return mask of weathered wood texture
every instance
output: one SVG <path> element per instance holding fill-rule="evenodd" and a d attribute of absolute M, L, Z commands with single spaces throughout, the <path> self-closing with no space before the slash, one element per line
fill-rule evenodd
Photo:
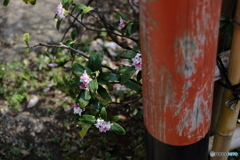
<path fill-rule="evenodd" d="M 160 141 L 169 144 L 178 146 L 192 144 L 199 141 L 206 135 L 209 130 L 211 117 L 211 109 L 213 93 L 213 80 L 214 76 L 217 47 L 219 21 L 221 4 L 221 0 L 167 0 L 142 0 L 140 4 L 141 48 L 143 59 L 143 85 L 144 107 L 144 116 L 146 128 L 150 134 Z"/>

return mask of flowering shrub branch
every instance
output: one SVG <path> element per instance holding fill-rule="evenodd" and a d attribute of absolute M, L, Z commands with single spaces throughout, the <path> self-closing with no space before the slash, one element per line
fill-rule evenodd
<path fill-rule="evenodd" d="M 55 48 L 60 48 L 67 49 L 74 52 L 75 54 L 79 56 L 83 56 L 83 57 L 88 59 L 90 58 L 86 55 L 88 54 L 83 52 L 83 51 L 75 49 L 69 46 L 65 45 L 62 43 L 58 44 L 60 45 L 56 45 L 48 44 L 41 43 L 31 46 L 27 46 L 31 49 L 33 49 L 39 47 Z M 115 70 L 106 65 L 102 65 L 103 68 L 107 68 L 109 70 L 113 72 L 117 72 Z M 132 81 L 139 84 L 140 85 L 142 85 L 133 79 L 129 79 Z"/>
<path fill-rule="evenodd" d="M 41 43 L 31 46 L 29 44 L 29 34 L 24 35 L 23 39 L 26 43 L 26 49 L 33 49 L 38 47 L 57 48 L 62 50 L 66 49 L 70 57 L 69 61 L 71 61 L 71 70 L 68 77 L 63 77 L 64 84 L 66 89 L 66 93 L 75 100 L 73 107 L 73 113 L 78 115 L 82 124 L 82 129 L 80 134 L 83 138 L 88 130 L 93 126 L 103 133 L 111 131 L 121 135 L 125 134 L 125 130 L 116 122 L 121 118 L 118 116 L 109 116 L 106 112 L 110 109 L 123 107 L 127 107 L 126 110 L 130 110 L 129 105 L 138 101 L 142 98 L 141 93 L 141 67 L 142 61 L 137 39 L 132 38 L 132 34 L 137 32 L 138 28 L 138 22 L 130 22 L 122 13 L 118 12 L 115 14 L 116 22 L 108 22 L 103 14 L 99 9 L 100 5 L 98 0 L 92 0 L 88 2 L 88 5 L 80 4 L 74 4 L 72 0 L 62 0 L 56 8 L 56 15 L 57 23 L 56 27 L 59 31 L 62 22 L 66 17 L 73 18 L 73 21 L 65 32 L 60 43 L 58 44 L 47 44 Z M 113 69 L 108 65 L 102 63 L 106 55 L 104 52 L 86 53 L 78 49 L 76 42 L 80 37 L 77 37 L 77 33 L 75 27 L 71 33 L 71 38 L 65 42 L 63 42 L 71 27 L 75 22 L 79 23 L 84 29 L 79 36 L 80 36 L 88 31 L 101 32 L 106 32 L 109 37 L 118 45 L 123 48 L 119 53 L 115 59 L 116 61 L 124 59 L 129 60 L 126 62 Z M 122 104 L 112 99 L 112 96 L 110 91 L 116 83 L 124 86 L 136 94 L 138 94 L 137 98 L 134 99 Z M 91 27 L 84 21 L 83 21 L 86 16 L 93 17 L 100 25 L 100 29 L 95 27 Z M 128 44 L 119 40 L 119 37 L 132 40 L 135 44 L 135 46 L 131 46 Z M 50 67 L 62 67 L 63 65 L 53 60 L 47 65 Z M 75 59 L 76 56 L 85 58 L 85 63 L 78 63 Z M 93 1 L 96 5 L 95 8 L 89 6 Z M 133 2 L 129 0 L 129 4 L 133 4 Z M 129 117 L 134 119 L 129 113 Z"/>
<path fill-rule="evenodd" d="M 89 59 L 89 58 L 86 53 L 83 52 L 79 50 L 73 48 L 69 46 L 65 45 L 61 43 L 58 45 L 52 45 L 40 43 L 39 44 L 29 47 L 31 49 L 39 47 L 43 47 L 54 48 L 62 48 L 70 50 L 74 52 L 75 52 L 76 55 L 82 56 L 88 59 Z"/>
<path fill-rule="evenodd" d="M 112 25 L 108 23 L 103 15 L 99 12 L 97 12 L 99 16 L 99 18 L 94 15 L 90 13 L 89 14 L 93 17 L 97 19 L 100 23 L 102 23 L 105 28 L 105 30 L 95 29 L 89 27 L 79 20 L 78 17 L 80 15 L 78 15 L 75 17 L 72 13 L 68 13 L 73 19 L 74 17 L 74 22 L 76 21 L 83 26 L 86 30 L 86 31 L 103 32 L 107 32 L 108 34 L 117 36 L 127 38 L 135 42 L 136 43 L 138 43 L 138 40 L 128 36 L 121 34 L 116 33 L 116 31 L 121 33 L 121 30 L 118 29 Z M 123 28 L 127 25 L 127 21 L 124 20 L 120 17 L 118 18 L 120 22 L 119 23 L 119 27 Z M 126 49 L 131 49 L 130 47 L 126 46 L 125 46 L 118 41 L 115 37 L 111 37 L 112 39 L 113 40 L 122 47 Z"/>
<path fill-rule="evenodd" d="M 73 26 L 76 21 L 81 14 L 82 12 L 82 10 L 80 10 L 77 14 L 75 19 L 74 19 L 66 30 L 61 40 L 61 42 L 62 42 L 69 31 Z M 89 6 L 93 1 L 94 0 L 89 0 L 86 4 L 86 6 Z"/>

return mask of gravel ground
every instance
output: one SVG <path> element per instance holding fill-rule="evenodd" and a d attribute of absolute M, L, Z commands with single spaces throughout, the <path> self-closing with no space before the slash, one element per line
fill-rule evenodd
<path fill-rule="evenodd" d="M 0 62 L 7 61 L 11 61 L 15 58 L 21 58 L 24 50 L 24 43 L 22 37 L 24 33 L 30 33 L 31 39 L 30 44 L 35 44 L 41 42 L 47 42 L 58 41 L 62 35 L 55 29 L 55 25 L 54 16 L 55 9 L 59 2 L 58 0 L 53 0 L 37 1 L 37 4 L 33 6 L 32 5 L 23 3 L 21 0 L 15 1 L 12 0 L 7 7 L 0 6 L 0 37 L 1 35 L 0 44 Z"/>

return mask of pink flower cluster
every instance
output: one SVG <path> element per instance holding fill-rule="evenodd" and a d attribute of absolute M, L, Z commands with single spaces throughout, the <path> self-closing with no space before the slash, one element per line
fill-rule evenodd
<path fill-rule="evenodd" d="M 126 21 L 124 20 L 120 17 L 120 20 L 119 27 L 124 28 L 126 25 Z"/>
<path fill-rule="evenodd" d="M 50 63 L 49 62 L 48 66 L 53 68 L 58 67 L 58 64 L 54 62 Z"/>
<path fill-rule="evenodd" d="M 89 90 L 89 86 L 88 86 L 90 82 L 91 81 L 92 81 L 91 77 L 90 79 L 86 72 L 86 69 L 83 74 L 80 78 L 80 82 L 81 82 L 83 83 L 79 86 L 81 90 L 82 89 Z"/>
<path fill-rule="evenodd" d="M 141 70 L 142 68 L 142 61 L 141 54 L 140 53 L 136 53 L 138 54 L 134 57 L 136 58 L 132 58 L 133 63 L 132 64 L 135 68 L 137 70 Z"/>
<path fill-rule="evenodd" d="M 133 0 L 129 0 L 130 3 L 133 3 Z"/>
<path fill-rule="evenodd" d="M 97 123 L 93 125 L 97 126 L 95 127 L 98 128 L 100 132 L 105 132 L 109 130 L 110 130 L 110 129 L 113 124 L 109 122 L 105 122 L 105 121 L 101 119 L 97 119 Z"/>
<path fill-rule="evenodd" d="M 82 110 L 82 109 L 76 104 L 73 105 L 74 109 L 74 114 L 79 114 L 79 116 L 81 116 Z"/>
<path fill-rule="evenodd" d="M 59 16 L 60 20 L 61 19 L 65 17 L 64 14 L 64 9 L 61 3 L 57 6 L 55 13 Z"/>

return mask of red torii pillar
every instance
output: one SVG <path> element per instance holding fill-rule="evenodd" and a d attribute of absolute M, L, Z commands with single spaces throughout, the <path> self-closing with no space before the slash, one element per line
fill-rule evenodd
<path fill-rule="evenodd" d="M 208 153 L 208 132 L 210 127 L 214 77 L 216 60 L 217 45 L 220 13 L 221 0 L 141 0 L 139 5 L 140 9 L 140 36 L 143 65 L 142 73 L 143 81 L 144 111 L 144 119 L 148 134 L 148 159 L 152 160 L 156 159 L 167 160 L 203 160 L 207 159 Z"/>

